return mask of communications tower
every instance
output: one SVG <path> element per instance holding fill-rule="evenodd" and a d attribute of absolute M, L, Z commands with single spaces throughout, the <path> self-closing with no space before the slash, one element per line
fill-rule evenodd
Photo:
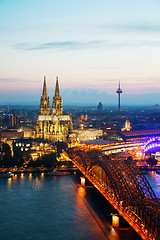
<path fill-rule="evenodd" d="M 120 80 L 119 82 L 119 87 L 116 92 L 118 95 L 118 109 L 120 112 L 120 94 L 123 92 L 120 88 Z"/>

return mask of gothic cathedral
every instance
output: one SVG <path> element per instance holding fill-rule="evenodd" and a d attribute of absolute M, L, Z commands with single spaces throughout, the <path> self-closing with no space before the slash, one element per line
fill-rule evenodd
<path fill-rule="evenodd" d="M 52 112 L 51 114 L 50 107 L 49 98 L 47 92 L 46 82 L 46 78 L 44 77 L 43 93 L 42 93 L 40 106 L 39 111 L 39 115 L 37 116 L 36 133 L 36 138 L 39 138 L 51 140 L 53 142 L 55 142 L 59 140 L 67 142 L 67 138 L 69 134 L 72 129 L 72 120 L 70 115 L 63 115 L 63 108 L 62 99 L 60 96 L 58 80 L 58 76 L 56 79 L 56 83 L 55 94 L 53 98 L 53 103 Z"/>

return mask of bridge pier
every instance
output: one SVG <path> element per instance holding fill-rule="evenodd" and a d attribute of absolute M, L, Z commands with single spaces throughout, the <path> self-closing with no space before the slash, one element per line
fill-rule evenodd
<path fill-rule="evenodd" d="M 86 187 L 88 181 L 106 198 L 114 208 L 114 215 L 109 217 L 112 218 L 112 224 L 113 228 L 123 230 L 129 229 L 131 226 L 144 240 L 155 239 L 160 240 L 160 231 L 159 227 L 160 215 L 160 202 L 157 198 L 153 190 L 144 175 L 142 175 L 140 171 L 137 167 L 134 162 L 130 162 L 122 160 L 113 160 L 115 161 L 109 159 L 97 149 L 92 150 L 88 148 L 81 149 L 80 147 L 74 148 L 70 154 L 73 162 L 81 172 L 78 176 L 84 176 L 81 179 L 81 186 Z M 121 214 L 118 216 L 114 216 L 115 210 L 117 211 L 116 215 Z M 129 226 L 126 227 L 127 224 L 131 225 Z"/>
<path fill-rule="evenodd" d="M 112 227 L 117 228 L 119 228 L 119 216 L 116 214 L 112 214 Z"/>
<path fill-rule="evenodd" d="M 85 187 L 85 177 L 81 177 L 81 186 L 84 187 Z"/>

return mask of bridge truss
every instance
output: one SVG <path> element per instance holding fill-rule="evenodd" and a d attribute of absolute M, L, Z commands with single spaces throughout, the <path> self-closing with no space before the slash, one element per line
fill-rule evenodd
<path fill-rule="evenodd" d="M 148 240 L 160 240 L 160 200 L 156 196 L 149 183 L 145 177 L 133 162 L 128 160 L 111 160 L 99 150 L 90 150 L 88 149 L 82 150 L 74 148 L 68 153 L 73 162 L 78 168 L 88 179 L 101 193 L 113 206 L 120 214 L 135 230 L 143 239 Z"/>

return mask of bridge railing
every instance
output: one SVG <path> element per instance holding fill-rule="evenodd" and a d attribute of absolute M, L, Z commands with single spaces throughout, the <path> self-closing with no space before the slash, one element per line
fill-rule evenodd
<path fill-rule="evenodd" d="M 112 202 L 112 205 L 119 211 L 123 212 L 123 216 L 127 216 L 127 220 L 129 217 L 129 223 L 131 223 L 131 222 L 135 225 L 134 228 L 137 228 L 140 233 L 140 231 L 147 237 L 146 239 L 160 240 L 160 233 L 158 229 L 158 225 L 153 222 L 153 218 L 149 218 L 146 211 L 143 211 L 143 210 L 139 208 L 139 204 L 137 207 L 130 205 L 126 206 L 126 205 L 127 204 L 122 201 L 118 202 L 114 191 L 110 187 L 106 185 L 106 183 L 101 180 L 100 182 L 98 178 L 95 174 L 87 174 L 88 179 L 92 182 L 97 189 L 105 196 L 108 201 Z"/>
<path fill-rule="evenodd" d="M 98 165 L 98 154 L 96 157 L 94 153 L 87 155 L 90 157 L 94 156 L 93 162 L 91 163 L 92 167 L 89 166 L 86 168 L 85 158 L 82 159 L 78 158 L 80 155 L 76 158 L 76 153 L 74 158 L 73 156 L 73 161 L 79 169 L 89 180 L 101 193 L 113 206 L 128 222 L 139 234 L 143 239 L 150 240 L 148 239 L 155 240 L 160 240 L 160 201 L 156 198 L 151 199 L 151 197 L 149 198 L 146 196 L 153 196 L 152 191 L 147 187 L 142 187 L 146 194 L 142 194 L 142 189 L 139 190 L 139 194 L 133 194 L 133 190 L 130 190 L 132 193 L 127 195 L 125 199 L 125 194 L 122 194 L 114 189 L 115 185 L 113 185 L 108 181 L 112 179 L 107 176 L 107 172 L 105 172 L 106 176 L 104 176 L 104 172 L 97 172 L 99 171 L 98 167 L 94 167 L 95 160 L 96 162 L 96 166 Z M 114 169 L 114 162 L 110 166 L 110 170 L 113 164 L 114 171 L 117 171 L 114 177 L 118 176 L 119 171 L 120 169 L 117 170 L 117 165 Z M 129 187 L 133 188 L 132 184 L 128 184 L 127 189 L 128 190 L 124 189 L 124 193 L 127 193 L 129 190 Z M 131 170 L 136 172 L 134 168 L 131 163 L 130 167 Z M 99 158 L 99 163 L 99 167 L 102 167 L 102 162 Z M 132 196 L 138 196 L 140 197 L 137 199 L 133 199 Z M 129 172 L 127 167 L 122 170 L 126 170 L 126 174 Z M 125 185 L 120 187 L 121 191 L 125 188 Z M 135 180 L 131 175 L 131 181 Z M 144 181 L 144 186 L 148 182 Z M 103 167 L 103 171 L 105 171 L 105 167 Z M 114 184 L 119 183 L 115 181 Z M 137 191 L 139 189 L 137 184 Z M 123 167 L 121 163 L 121 168 Z M 127 174 L 127 179 L 129 176 Z M 146 193 L 148 190 L 148 195 Z M 129 182 L 129 179 L 126 180 Z M 87 161 L 88 163 L 91 161 Z M 123 181 L 120 182 L 123 183 Z"/>

